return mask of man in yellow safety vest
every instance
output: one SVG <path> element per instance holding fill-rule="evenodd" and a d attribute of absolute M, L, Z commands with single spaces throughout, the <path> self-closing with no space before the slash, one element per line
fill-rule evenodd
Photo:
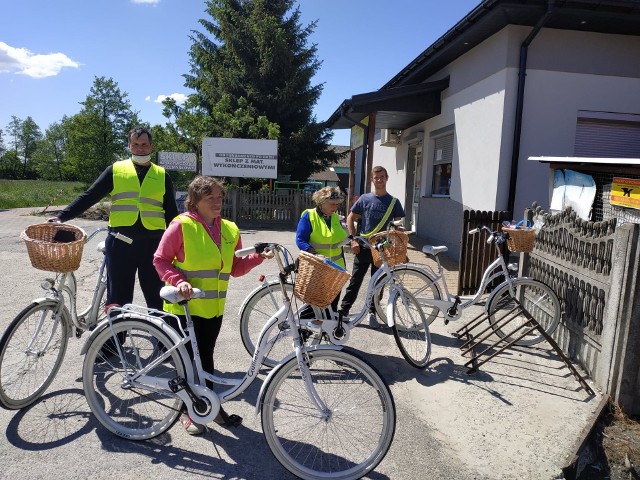
<path fill-rule="evenodd" d="M 117 162 L 106 168 L 89 189 L 79 196 L 53 219 L 64 222 L 77 217 L 109 194 L 112 202 L 109 218 L 109 230 L 125 235 L 133 240 L 130 245 L 110 235 L 106 238 L 105 253 L 108 278 L 106 305 L 124 305 L 133 301 L 136 272 L 148 307 L 161 310 L 163 305 L 159 292 L 163 285 L 153 265 L 153 256 L 167 226 L 178 213 L 173 184 L 163 168 L 152 163 L 150 155 L 153 149 L 152 136 L 148 129 L 138 126 L 129 131 L 128 146 L 132 157 Z"/>

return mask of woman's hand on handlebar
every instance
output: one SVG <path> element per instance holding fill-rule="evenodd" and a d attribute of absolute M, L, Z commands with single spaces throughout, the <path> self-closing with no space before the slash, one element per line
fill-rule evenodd
<path fill-rule="evenodd" d="M 259 256 L 260 255 L 263 259 L 273 259 L 275 254 L 275 252 L 271 249 L 265 249 L 264 251 L 260 252 Z"/>

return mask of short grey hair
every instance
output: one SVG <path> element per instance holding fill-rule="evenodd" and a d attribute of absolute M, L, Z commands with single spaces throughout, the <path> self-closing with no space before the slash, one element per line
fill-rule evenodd
<path fill-rule="evenodd" d="M 319 206 L 330 200 L 335 200 L 341 202 L 343 202 L 345 198 L 344 195 L 338 186 L 328 186 L 320 189 L 313 193 L 312 199 L 318 207 Z"/>

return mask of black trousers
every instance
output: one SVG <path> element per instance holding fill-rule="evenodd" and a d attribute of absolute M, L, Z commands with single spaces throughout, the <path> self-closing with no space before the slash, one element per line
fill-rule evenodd
<path fill-rule="evenodd" d="M 161 239 L 161 235 L 137 239 L 136 237 L 131 245 L 108 235 L 105 243 L 106 265 L 108 277 L 107 290 L 107 305 L 113 304 L 124 305 L 133 301 L 136 272 L 147 306 L 151 308 L 162 310 L 162 302 L 159 292 L 163 285 L 153 264 L 153 256 Z"/>
<path fill-rule="evenodd" d="M 313 309 L 309 306 L 307 306 L 300 314 L 300 318 L 303 319 L 315 319 L 315 314 L 314 316 Z M 340 293 L 338 293 L 338 294 L 334 299 L 331 304 L 331 306 L 334 312 L 336 312 L 338 308 L 338 305 L 340 297 Z M 328 316 L 328 308 L 327 310 L 327 318 Z"/>
<path fill-rule="evenodd" d="M 214 355 L 215 345 L 221 329 L 223 316 L 219 316 L 211 318 L 207 318 L 191 315 L 194 326 L 195 337 L 198 345 L 203 370 L 208 373 L 214 374 Z M 174 319 L 170 317 L 165 317 L 165 321 L 180 334 L 180 330 Z M 186 347 L 191 359 L 194 360 L 194 353 L 190 342 Z M 183 327 L 186 329 L 186 318 L 183 314 L 178 316 Z M 213 382 L 206 381 L 206 386 L 213 389 Z"/>
<path fill-rule="evenodd" d="M 361 246 L 359 253 L 355 255 L 351 278 L 342 301 L 340 309 L 343 313 L 345 315 L 349 313 L 358 296 L 359 291 L 369 268 L 372 275 L 379 269 L 374 265 L 370 249 Z M 369 311 L 375 313 L 375 308 L 373 302 L 369 305 Z"/>

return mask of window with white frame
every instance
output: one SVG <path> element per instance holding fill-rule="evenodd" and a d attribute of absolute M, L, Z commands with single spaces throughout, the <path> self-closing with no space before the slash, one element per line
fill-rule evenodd
<path fill-rule="evenodd" d="M 433 164 L 432 196 L 450 196 L 450 191 L 453 155 L 454 134 L 452 130 L 444 134 L 434 137 Z"/>

